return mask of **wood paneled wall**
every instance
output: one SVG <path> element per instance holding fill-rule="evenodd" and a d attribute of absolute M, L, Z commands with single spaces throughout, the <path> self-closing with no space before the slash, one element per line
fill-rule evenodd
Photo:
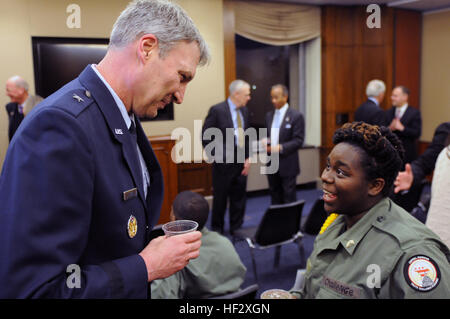
<path fill-rule="evenodd" d="M 321 170 L 325 165 L 326 157 L 333 147 L 332 138 L 334 131 L 347 121 L 354 121 L 354 113 L 358 106 L 366 100 L 365 87 L 369 81 L 376 78 L 384 81 L 386 85 L 386 95 L 381 107 L 387 109 L 391 107 L 390 98 L 392 88 L 397 85 L 404 85 L 411 89 L 410 104 L 419 108 L 420 72 L 421 14 L 416 12 L 385 7 L 381 6 L 381 28 L 375 28 L 371 29 L 366 26 L 366 20 L 369 14 L 365 10 L 366 6 L 322 6 L 321 32 L 322 40 L 322 131 Z"/>
<path fill-rule="evenodd" d="M 409 104 L 414 107 L 420 108 L 420 72 L 422 21 L 422 16 L 420 12 L 395 9 L 395 42 L 394 71 L 395 85 L 404 85 L 410 89 Z"/>

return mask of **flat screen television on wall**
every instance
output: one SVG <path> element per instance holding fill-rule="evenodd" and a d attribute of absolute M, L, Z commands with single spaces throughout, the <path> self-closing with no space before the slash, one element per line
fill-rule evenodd
<path fill-rule="evenodd" d="M 99 63 L 106 53 L 108 44 L 108 39 L 77 38 L 32 37 L 32 41 L 35 85 L 37 94 L 45 98 L 52 94 L 64 85 L 77 77 L 88 64 L 95 64 Z M 173 103 L 158 111 L 158 116 L 154 118 L 141 118 L 141 121 L 154 120 L 174 120 Z"/>

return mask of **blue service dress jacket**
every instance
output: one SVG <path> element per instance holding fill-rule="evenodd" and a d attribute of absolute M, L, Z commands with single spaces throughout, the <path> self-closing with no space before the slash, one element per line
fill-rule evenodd
<path fill-rule="evenodd" d="M 32 110 L 22 123 L 9 146 L 0 179 L 0 298 L 148 298 L 148 276 L 144 261 L 138 254 L 147 245 L 149 232 L 158 220 L 163 197 L 163 179 L 159 164 L 138 120 L 136 120 L 137 141 L 150 175 L 150 185 L 147 198 L 144 197 L 143 180 L 136 145 L 112 96 L 89 65 L 78 77 L 53 94 Z M 76 266 L 80 269 L 79 286 L 76 275 Z"/>

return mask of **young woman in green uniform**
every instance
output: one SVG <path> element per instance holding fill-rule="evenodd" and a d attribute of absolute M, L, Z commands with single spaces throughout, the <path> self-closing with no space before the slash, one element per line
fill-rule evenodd
<path fill-rule="evenodd" d="M 327 158 L 327 164 L 321 176 L 323 184 L 325 210 L 330 214 L 314 244 L 314 249 L 308 261 L 302 290 L 290 292 L 301 298 L 450 298 L 450 251 L 438 236 L 404 210 L 389 199 L 394 180 L 402 164 L 404 150 L 400 141 L 388 128 L 369 125 L 363 122 L 355 122 L 346 124 L 335 132 L 333 139 L 335 146 Z"/>

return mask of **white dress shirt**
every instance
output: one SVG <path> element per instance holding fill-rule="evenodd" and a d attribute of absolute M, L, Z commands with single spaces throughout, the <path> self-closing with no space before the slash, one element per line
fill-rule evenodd
<path fill-rule="evenodd" d="M 271 128 L 270 139 L 270 143 L 272 146 L 280 144 L 279 143 L 279 133 L 282 122 L 285 116 L 286 112 L 288 108 L 288 104 L 287 102 L 284 106 L 279 109 L 275 109 Z"/>

